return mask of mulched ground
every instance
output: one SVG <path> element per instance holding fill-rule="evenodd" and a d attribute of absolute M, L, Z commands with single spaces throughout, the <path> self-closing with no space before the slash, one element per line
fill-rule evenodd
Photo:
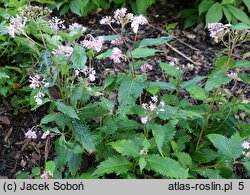
<path fill-rule="evenodd" d="M 215 53 L 223 47 L 219 44 L 214 44 L 209 36 L 207 31 L 204 30 L 203 25 L 199 25 L 190 30 L 183 30 L 183 25 L 184 21 L 178 16 L 178 4 L 173 0 L 172 3 L 162 1 L 162 4 L 155 4 L 149 11 L 150 26 L 145 27 L 141 32 L 142 38 L 157 37 L 170 35 L 164 31 L 166 24 L 177 22 L 179 26 L 172 33 L 176 38 L 169 42 L 167 45 L 157 47 L 165 52 L 154 57 L 150 59 L 150 64 L 155 66 L 154 71 L 150 73 L 150 78 L 157 80 L 162 80 L 162 72 L 158 66 L 156 61 L 171 61 L 175 58 L 177 58 L 185 71 L 185 81 L 198 75 L 208 75 L 214 69 L 212 65 L 214 61 Z M 13 114 L 8 102 L 3 102 L 0 99 L 0 178 L 14 178 L 23 171 L 30 171 L 32 167 L 38 166 L 43 167 L 45 159 L 49 160 L 54 158 L 53 143 L 53 138 L 45 140 L 39 139 L 35 142 L 25 138 L 24 133 L 39 124 L 40 120 L 45 113 L 45 110 L 40 110 L 36 112 L 31 112 L 28 110 L 21 110 L 17 116 Z M 84 18 L 80 18 L 70 14 L 66 15 L 64 19 L 69 23 L 77 21 L 90 29 L 89 33 L 95 35 L 107 35 L 111 34 L 110 28 L 99 25 L 99 20 L 105 15 L 110 15 L 114 10 L 102 11 L 94 13 Z M 100 80 L 104 79 L 102 73 L 106 68 L 112 68 L 110 60 L 103 60 L 97 64 L 93 64 Z M 243 50 L 237 50 L 235 54 L 235 59 L 239 61 L 240 57 L 249 50 L 249 45 Z M 236 167 L 237 172 L 241 173 L 241 167 Z M 248 93 L 246 99 L 250 97 L 249 88 Z M 237 87 L 234 93 L 237 93 Z M 246 118 L 247 122 L 250 120 Z M 39 133 L 41 137 L 42 132 Z"/>

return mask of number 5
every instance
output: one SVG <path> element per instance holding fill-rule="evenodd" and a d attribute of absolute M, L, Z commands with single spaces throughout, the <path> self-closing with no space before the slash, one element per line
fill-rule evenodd
<path fill-rule="evenodd" d="M 238 188 L 239 190 L 243 190 L 244 188 L 244 182 L 239 182 L 238 184 Z"/>

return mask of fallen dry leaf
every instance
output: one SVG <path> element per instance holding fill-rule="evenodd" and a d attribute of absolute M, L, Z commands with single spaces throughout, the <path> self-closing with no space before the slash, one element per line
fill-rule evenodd
<path fill-rule="evenodd" d="M 0 116 L 0 123 L 1 123 L 5 125 L 10 125 L 10 119 L 9 121 L 8 117 L 4 116 Z"/>
<path fill-rule="evenodd" d="M 8 140 L 12 132 L 13 128 L 12 126 L 11 129 L 10 127 L 7 133 L 4 138 L 4 139 L 5 144 Z"/>

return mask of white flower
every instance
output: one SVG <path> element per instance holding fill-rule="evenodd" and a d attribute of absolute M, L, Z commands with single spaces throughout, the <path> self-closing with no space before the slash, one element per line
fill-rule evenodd
<path fill-rule="evenodd" d="M 158 96 L 152 96 L 151 99 L 153 102 L 157 102 L 158 100 Z"/>
<path fill-rule="evenodd" d="M 44 171 L 42 175 L 40 177 L 43 179 L 49 179 L 50 175 L 51 177 L 52 175 L 50 171 Z"/>
<path fill-rule="evenodd" d="M 250 149 L 250 143 L 247 141 L 243 141 L 242 146 L 243 149 Z"/>
<path fill-rule="evenodd" d="M 33 89 L 41 87 L 42 83 L 41 81 L 41 77 L 37 74 L 33 75 L 35 76 L 30 76 L 29 78 L 29 82 L 30 82 L 32 83 L 28 86 Z"/>
<path fill-rule="evenodd" d="M 95 81 L 95 75 L 93 74 L 89 74 L 89 79 L 91 82 Z"/>
<path fill-rule="evenodd" d="M 62 20 L 56 17 L 53 17 L 52 19 L 48 21 L 49 26 L 52 30 L 59 31 L 61 29 L 65 29 L 64 22 L 64 20 Z"/>
<path fill-rule="evenodd" d="M 120 49 L 116 47 L 115 46 L 112 50 L 112 56 L 111 54 L 110 59 L 112 59 L 114 63 L 120 63 L 121 62 L 121 58 L 123 58 L 123 55 Z"/>
<path fill-rule="evenodd" d="M 31 130 L 30 130 L 29 131 L 25 133 L 25 137 L 26 137 L 30 139 L 36 139 L 37 137 L 36 132 Z"/>
<path fill-rule="evenodd" d="M 89 40 L 85 40 L 81 42 L 84 47 L 88 49 L 93 49 L 97 52 L 100 52 L 104 42 L 104 38 L 103 36 L 99 36 L 97 39 L 93 38 Z"/>
<path fill-rule="evenodd" d="M 15 35 L 18 34 L 25 34 L 24 27 L 25 29 L 26 20 L 21 17 L 22 16 L 17 15 L 16 17 L 11 17 L 10 20 L 10 25 L 7 27 L 9 36 L 13 38 L 15 38 Z"/>
<path fill-rule="evenodd" d="M 125 17 L 126 15 L 127 9 L 125 8 L 120 8 L 122 9 L 117 9 L 114 13 L 114 17 L 116 20 L 120 20 L 120 19 Z"/>
<path fill-rule="evenodd" d="M 139 154 L 140 153 L 142 155 L 147 155 L 147 152 L 144 150 L 140 150 Z"/>
<path fill-rule="evenodd" d="M 159 103 L 161 107 L 164 107 L 165 106 L 165 102 L 164 101 L 160 101 L 160 103 Z"/>
<path fill-rule="evenodd" d="M 231 79 L 236 79 L 238 75 L 236 74 L 238 73 L 230 72 L 232 73 L 228 73 L 227 76 Z"/>
<path fill-rule="evenodd" d="M 60 45 L 59 45 L 57 50 L 54 50 L 52 53 L 55 55 L 61 55 L 66 57 L 70 57 L 72 54 L 74 50 L 74 48 L 69 45 L 64 45 L 66 46 Z"/>
<path fill-rule="evenodd" d="M 148 105 L 147 103 L 143 103 L 142 106 L 143 109 L 147 109 Z"/>
<path fill-rule="evenodd" d="M 50 133 L 51 132 L 48 131 L 44 132 L 41 138 L 42 139 L 46 139 L 46 138 Z"/>
<path fill-rule="evenodd" d="M 175 62 L 174 61 L 170 61 L 169 64 L 169 66 L 173 67 L 174 65 L 175 67 Z"/>
<path fill-rule="evenodd" d="M 81 32 L 83 33 L 87 31 L 87 28 L 78 23 L 74 23 L 70 25 L 69 24 L 69 28 L 71 31 L 76 30 L 80 28 L 83 30 Z"/>
<path fill-rule="evenodd" d="M 152 70 L 153 69 L 152 65 L 151 65 L 147 63 L 146 63 L 141 66 L 141 70 L 142 72 L 146 72 Z"/>
<path fill-rule="evenodd" d="M 115 22 L 114 21 L 110 16 L 106 16 L 104 17 L 100 20 L 100 24 L 103 25 L 112 25 L 110 24 Z"/>
<path fill-rule="evenodd" d="M 149 107 L 150 111 L 154 111 L 156 109 L 156 105 L 153 103 L 151 101 Z"/>
<path fill-rule="evenodd" d="M 141 117 L 141 123 L 146 124 L 148 122 L 148 118 L 146 117 Z"/>
<path fill-rule="evenodd" d="M 137 33 L 139 28 L 139 25 L 143 25 L 148 24 L 148 20 L 142 15 L 138 15 L 140 16 L 134 16 L 132 20 L 131 26 L 133 30 L 134 33 Z"/>
<path fill-rule="evenodd" d="M 41 105 L 43 101 L 42 102 L 42 98 L 46 95 L 41 92 L 37 92 L 39 93 L 35 96 L 34 97 L 37 104 L 37 105 Z"/>

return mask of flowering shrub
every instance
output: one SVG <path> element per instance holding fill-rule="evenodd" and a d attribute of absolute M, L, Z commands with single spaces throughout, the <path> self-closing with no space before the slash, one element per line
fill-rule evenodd
<path fill-rule="evenodd" d="M 238 112 L 243 112 L 249 117 L 250 105 L 245 93 L 249 83 L 249 77 L 245 71 L 249 66 L 249 61 L 235 61 L 232 56 L 234 50 L 237 46 L 249 40 L 249 31 L 241 26 L 235 26 L 219 24 L 209 24 L 210 36 L 217 42 L 223 42 L 229 54 L 218 58 L 215 63 L 215 68 L 211 74 L 206 76 L 199 76 L 187 81 L 183 81 L 184 73 L 178 60 L 171 62 L 159 61 L 155 64 L 150 63 L 148 59 L 159 53 L 164 52 L 156 47 L 163 44 L 174 37 L 145 38 L 140 40 L 143 27 L 149 23 L 144 15 L 134 15 L 123 8 L 116 10 L 113 16 L 105 16 L 100 20 L 100 24 L 109 26 L 114 33 L 109 36 L 95 36 L 87 34 L 86 27 L 76 23 L 65 25 L 64 21 L 58 18 L 49 19 L 48 12 L 35 17 L 30 18 L 28 13 L 37 8 L 29 6 L 20 14 L 10 19 L 8 30 L 10 36 L 20 45 L 29 50 L 37 61 L 34 66 L 27 71 L 29 75 L 30 104 L 33 111 L 43 106 L 49 109 L 38 125 L 27 131 L 24 135 L 29 139 L 48 139 L 51 135 L 56 136 L 55 146 L 56 158 L 52 161 L 47 161 L 44 168 L 35 167 L 31 173 L 37 178 L 96 178 L 105 176 L 110 177 L 116 176 L 120 178 L 145 178 L 149 176 L 153 178 L 238 178 L 233 168 L 238 164 L 244 165 L 245 171 L 249 171 L 249 126 L 245 120 L 238 117 Z M 162 70 L 167 81 L 153 81 L 149 79 L 149 73 L 158 67 Z M 99 72 L 95 68 L 103 60 L 110 61 L 115 68 Z M 95 165 L 81 169 L 82 162 L 89 157 L 93 160 Z M 239 82 L 244 88 L 239 95 L 233 94 L 233 89 Z M 37 130 L 44 130 L 42 136 L 37 134 Z M 188 95 L 189 99 L 183 98 L 183 94 Z M 108 45 L 108 49 L 104 51 L 104 45 Z M 19 23 L 13 22 L 18 17 Z M 60 173 L 63 168 L 65 173 Z"/>

